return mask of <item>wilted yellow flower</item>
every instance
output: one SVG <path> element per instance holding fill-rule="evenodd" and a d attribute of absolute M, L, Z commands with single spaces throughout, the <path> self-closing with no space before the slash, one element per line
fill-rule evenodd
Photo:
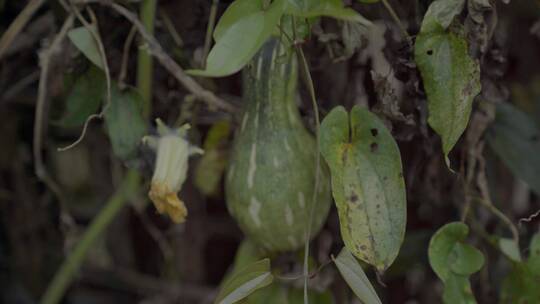
<path fill-rule="evenodd" d="M 156 150 L 157 154 L 154 172 L 151 183 L 151 187 L 148 195 L 159 213 L 168 215 L 176 223 L 184 222 L 188 212 L 183 202 L 178 198 L 177 194 L 180 190 L 182 185 L 185 181 L 188 169 L 188 156 L 195 154 L 200 154 L 204 153 L 202 149 L 191 145 L 185 138 L 189 125 L 185 125 L 176 130 L 169 129 L 157 118 L 158 131 L 159 137 L 147 136 L 142 140 L 148 145 Z"/>

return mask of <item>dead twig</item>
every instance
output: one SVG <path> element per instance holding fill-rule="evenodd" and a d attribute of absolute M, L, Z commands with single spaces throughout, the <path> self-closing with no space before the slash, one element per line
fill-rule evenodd
<path fill-rule="evenodd" d="M 20 32 L 28 22 L 35 12 L 41 7 L 45 0 L 31 0 L 27 5 L 22 11 L 10 25 L 9 27 L 4 33 L 0 39 L 0 60 L 8 49 L 13 41 L 13 40 Z"/>
<path fill-rule="evenodd" d="M 50 46 L 39 54 L 40 64 L 41 68 L 39 85 L 38 86 L 38 93 L 35 110 L 35 115 L 33 135 L 33 156 L 36 176 L 49 187 L 61 202 L 62 210 L 65 210 L 63 202 L 64 202 L 59 186 L 56 183 L 49 175 L 44 165 L 42 155 L 43 133 L 42 128 L 45 121 L 44 112 L 47 100 L 47 90 L 49 70 L 52 58 L 59 50 L 60 45 L 67 34 L 68 30 L 72 27 L 74 19 L 74 15 L 69 15 L 65 20 L 60 32 L 56 36 Z M 69 221 L 69 217 L 65 211 L 62 211 L 63 220 Z"/>
<path fill-rule="evenodd" d="M 199 99 L 207 103 L 210 108 L 222 110 L 231 113 L 237 112 L 236 108 L 228 102 L 217 96 L 212 92 L 205 89 L 200 85 L 190 76 L 186 74 L 182 67 L 181 67 L 166 53 L 156 39 L 148 33 L 136 15 L 124 7 L 113 2 L 102 0 L 78 0 L 74 3 L 98 3 L 110 7 L 127 19 L 135 26 L 140 34 L 147 43 L 148 45 L 148 50 L 168 72 L 172 74 L 184 87 Z"/>

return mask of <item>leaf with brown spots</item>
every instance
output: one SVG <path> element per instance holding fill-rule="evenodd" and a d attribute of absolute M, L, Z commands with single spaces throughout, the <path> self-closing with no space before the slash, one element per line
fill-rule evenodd
<path fill-rule="evenodd" d="M 479 94 L 481 88 L 480 79 L 480 68 L 478 62 L 469 55 L 466 37 L 461 25 L 457 23 L 452 23 L 454 17 L 460 13 L 463 7 L 464 0 L 437 0 L 431 4 L 424 18 L 421 29 L 415 44 L 415 60 L 420 71 L 428 100 L 429 124 L 441 138 L 443 151 L 447 166 L 450 167 L 448 155 L 461 136 L 468 124 L 474 98 Z"/>
<path fill-rule="evenodd" d="M 374 266 L 382 273 L 392 264 L 398 253 L 405 233 L 406 213 L 406 195 L 399 149 L 390 133 L 379 118 L 363 107 L 354 106 L 349 116 L 343 107 L 337 107 L 323 120 L 321 127 L 321 152 L 331 169 L 332 191 L 337 205 L 341 228 L 341 233 L 346 247 L 357 257 Z"/>

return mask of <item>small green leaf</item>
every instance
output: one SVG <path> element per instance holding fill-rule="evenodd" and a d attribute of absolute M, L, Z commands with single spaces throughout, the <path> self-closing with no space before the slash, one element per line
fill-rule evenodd
<path fill-rule="evenodd" d="M 122 159 L 128 159 L 134 156 L 137 148 L 143 136 L 146 134 L 147 126 L 142 114 L 142 98 L 135 89 L 128 89 L 124 91 L 120 91 L 116 84 L 111 87 L 111 102 L 105 113 L 105 120 L 107 129 L 114 153 L 118 157 Z"/>
<path fill-rule="evenodd" d="M 445 289 L 443 295 L 443 302 L 448 304 L 455 303 L 476 303 L 469 283 L 468 276 L 480 270 L 484 262 L 484 258 L 481 252 L 475 248 L 467 244 L 463 243 L 468 234 L 469 230 L 468 226 L 461 222 L 453 222 L 445 225 L 438 230 L 433 236 L 429 244 L 428 253 L 429 261 L 432 268 L 437 275 L 445 283 Z"/>
<path fill-rule="evenodd" d="M 92 65 L 85 73 L 76 79 L 66 101 L 66 109 L 64 114 L 58 123 L 63 126 L 70 127 L 79 126 L 83 124 L 89 116 L 96 113 L 100 106 L 106 90 L 106 81 L 103 71 Z"/>
<path fill-rule="evenodd" d="M 90 31 L 86 27 L 82 26 L 71 30 L 68 32 L 68 36 L 72 43 L 93 63 L 98 67 L 102 69 L 104 68 L 103 64 L 103 60 L 99 51 L 99 49 L 94 37 Z M 97 29 L 94 27 L 91 28 L 97 33 Z"/>
<path fill-rule="evenodd" d="M 464 0 L 436 0 L 430 6 L 424 18 L 421 29 L 415 44 L 415 59 L 421 74 L 428 100 L 428 109 L 429 113 L 428 122 L 441 138 L 446 164 L 450 167 L 448 155 L 466 128 L 468 123 L 474 98 L 480 91 L 480 68 L 478 62 L 472 59 L 468 53 L 467 43 L 464 31 L 458 25 L 448 28 L 450 23 L 461 10 Z"/>
<path fill-rule="evenodd" d="M 220 182 L 227 164 L 227 151 L 224 146 L 230 134 L 230 121 L 220 121 L 213 125 L 209 131 L 203 146 L 205 151 L 205 153 L 197 164 L 195 171 L 195 185 L 204 195 L 209 196 L 218 194 L 220 186 Z"/>
<path fill-rule="evenodd" d="M 199 76 L 218 77 L 230 75 L 237 72 L 243 68 L 273 33 L 284 11 L 284 0 L 276 0 L 271 3 L 270 7 L 266 10 L 261 10 L 239 18 L 236 22 L 229 26 L 225 26 L 222 33 L 218 32 L 218 39 L 216 44 L 209 53 L 206 65 L 206 70 L 189 70 L 188 73 Z"/>
<path fill-rule="evenodd" d="M 241 269 L 230 277 L 224 284 L 217 297 L 215 303 L 220 304 L 230 304 L 235 303 L 245 298 L 258 289 L 262 288 L 271 284 L 273 277 L 270 271 L 270 259 L 263 259 L 263 260 L 253 263 Z"/>
<path fill-rule="evenodd" d="M 224 34 L 230 27 L 241 19 L 245 16 L 253 14 L 259 12 L 263 10 L 263 0 L 236 0 L 228 6 L 226 10 L 221 17 L 218 22 L 215 28 L 213 35 L 215 42 L 219 41 Z"/>
<path fill-rule="evenodd" d="M 378 304 L 382 303 L 379 298 L 375 290 L 358 262 L 347 248 L 345 246 L 334 261 L 339 271 L 344 279 L 355 294 L 364 304 Z"/>
<path fill-rule="evenodd" d="M 498 244 L 501 251 L 507 256 L 511 259 L 516 262 L 520 262 L 522 261 L 520 251 L 517 243 L 512 239 L 504 238 L 500 238 Z"/>
<path fill-rule="evenodd" d="M 341 0 L 288 0 L 286 12 L 293 15 L 305 18 L 324 16 L 348 21 L 357 22 L 365 25 L 369 27 L 372 23 L 354 10 L 349 8 L 345 8 Z"/>
<path fill-rule="evenodd" d="M 468 276 L 480 270 L 484 262 L 484 258 L 481 252 L 475 248 L 467 244 L 457 242 L 454 246 L 450 254 L 449 259 L 450 259 L 449 264 L 451 271 L 456 274 Z"/>
<path fill-rule="evenodd" d="M 428 253 L 430 265 L 441 280 L 445 281 L 453 271 L 458 274 L 472 274 L 480 269 L 484 261 L 482 254 L 477 249 L 461 242 L 467 237 L 469 230 L 468 226 L 461 222 L 453 222 L 445 225 L 438 230 L 433 236 L 430 242 Z"/>
<path fill-rule="evenodd" d="M 392 136 L 383 123 L 373 114 L 363 107 L 354 106 L 349 116 L 343 107 L 335 107 L 321 123 L 321 152 L 331 170 L 332 190 L 338 211 L 342 237 L 346 246 L 355 256 L 372 265 L 382 272 L 390 266 L 396 257 L 404 238 L 406 217 L 406 195 L 399 149 Z"/>
<path fill-rule="evenodd" d="M 534 121 L 529 116 L 508 103 L 499 103 L 497 107 L 495 120 L 488 131 L 487 136 L 488 143 L 498 156 L 508 167 L 513 174 L 522 179 L 538 194 L 540 194 L 540 153 L 531 153 L 531 151 L 540 151 L 540 130 Z"/>

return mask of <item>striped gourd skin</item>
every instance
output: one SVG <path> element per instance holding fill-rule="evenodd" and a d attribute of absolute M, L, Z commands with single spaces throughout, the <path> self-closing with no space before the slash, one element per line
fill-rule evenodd
<path fill-rule="evenodd" d="M 305 240 L 306 223 L 308 222 L 314 187 L 316 142 L 314 138 L 303 125 L 295 102 L 297 82 L 297 65 L 291 53 L 275 40 L 268 41 L 244 70 L 244 96 L 245 110 L 241 125 L 237 132 L 226 177 L 226 197 L 229 211 L 246 234 L 261 246 L 271 251 L 282 251 L 298 249 L 302 246 Z M 312 224 L 312 236 L 318 233 L 327 216 L 331 202 L 329 176 L 327 168 L 323 165 L 321 170 L 320 185 L 317 197 L 317 205 Z"/>

